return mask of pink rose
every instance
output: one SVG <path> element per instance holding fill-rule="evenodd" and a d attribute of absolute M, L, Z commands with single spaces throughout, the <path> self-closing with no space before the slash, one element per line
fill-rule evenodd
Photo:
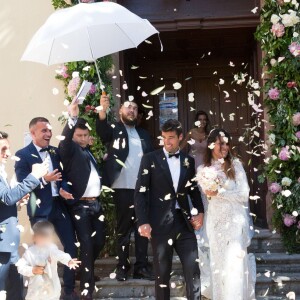
<path fill-rule="evenodd" d="M 80 84 L 80 77 L 75 77 L 71 79 L 68 85 L 67 90 L 68 88 L 68 94 L 70 98 L 75 97 L 78 91 Z"/>
<path fill-rule="evenodd" d="M 298 42 L 294 42 L 290 44 L 289 49 L 290 53 L 294 56 L 296 57 L 300 55 L 300 44 Z"/>
<path fill-rule="evenodd" d="M 296 82 L 292 81 L 291 81 L 287 83 L 287 87 L 289 88 L 293 88 L 297 86 Z"/>
<path fill-rule="evenodd" d="M 285 226 L 290 227 L 296 223 L 296 218 L 293 216 L 289 214 L 285 214 L 283 217 L 283 221 Z"/>
<path fill-rule="evenodd" d="M 275 194 L 281 191 L 281 187 L 278 183 L 274 182 L 269 186 L 269 191 L 274 194 Z"/>
<path fill-rule="evenodd" d="M 292 122 L 294 126 L 299 126 L 300 124 L 300 112 L 298 112 L 294 114 L 292 118 Z"/>
<path fill-rule="evenodd" d="M 288 147 L 282 147 L 280 152 L 278 156 L 280 160 L 285 161 L 287 161 L 290 157 L 290 153 L 288 149 Z"/>
<path fill-rule="evenodd" d="M 277 88 L 273 88 L 269 90 L 268 95 L 270 99 L 274 100 L 278 100 L 280 93 L 280 92 Z"/>
<path fill-rule="evenodd" d="M 273 24 L 272 27 L 271 31 L 273 35 L 277 37 L 281 37 L 283 36 L 285 32 L 285 28 L 284 25 L 283 25 L 279 23 L 275 24 Z"/>
<path fill-rule="evenodd" d="M 68 72 L 67 74 L 68 69 L 66 65 L 63 65 L 62 69 L 61 70 L 61 74 L 64 78 L 68 78 L 69 76 Z"/>
<path fill-rule="evenodd" d="M 300 131 L 297 131 L 295 135 L 297 138 L 298 139 L 300 139 Z"/>

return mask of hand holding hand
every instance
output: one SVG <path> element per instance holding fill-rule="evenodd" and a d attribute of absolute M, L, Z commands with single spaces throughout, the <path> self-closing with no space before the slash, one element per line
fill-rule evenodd
<path fill-rule="evenodd" d="M 203 221 L 204 215 L 203 213 L 199 213 L 198 215 L 192 217 L 191 221 L 190 221 L 194 229 L 195 230 L 199 230 L 203 225 Z"/>
<path fill-rule="evenodd" d="M 68 264 L 68 265 L 70 269 L 74 269 L 78 268 L 81 263 L 82 262 L 76 259 L 78 258 L 73 258 L 75 259 L 70 260 Z"/>
<path fill-rule="evenodd" d="M 68 192 L 61 188 L 60 187 L 59 193 L 61 197 L 67 200 L 74 200 L 74 198 L 72 194 Z"/>
<path fill-rule="evenodd" d="M 44 180 L 48 182 L 55 181 L 60 181 L 62 180 L 62 176 L 61 172 L 58 171 L 58 169 L 56 169 L 53 171 L 48 173 L 44 176 Z"/>
<path fill-rule="evenodd" d="M 141 225 L 138 229 L 138 230 L 141 236 L 146 237 L 149 239 L 151 239 L 151 233 L 152 229 L 150 225 L 151 224 L 145 224 Z"/>
<path fill-rule="evenodd" d="M 45 163 L 37 164 L 33 164 L 32 166 L 32 170 L 31 174 L 36 178 L 39 179 L 43 177 L 43 176 L 47 174 L 48 170 L 49 167 L 47 163 L 43 162 Z"/>
<path fill-rule="evenodd" d="M 32 273 L 35 275 L 42 275 L 44 274 L 44 270 L 45 268 L 41 266 L 36 266 L 32 268 Z"/>

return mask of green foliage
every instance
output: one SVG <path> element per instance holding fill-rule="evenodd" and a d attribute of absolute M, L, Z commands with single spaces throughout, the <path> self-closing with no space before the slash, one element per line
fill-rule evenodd
<path fill-rule="evenodd" d="M 264 87 L 265 97 L 265 106 L 268 110 L 270 125 L 271 123 L 269 134 L 271 142 L 271 149 L 272 155 L 266 163 L 264 170 L 267 177 L 270 183 L 277 183 L 282 185 L 282 178 L 287 177 L 292 180 L 291 186 L 282 186 L 283 192 L 288 191 L 292 191 L 291 195 L 287 197 L 280 192 L 273 194 L 273 205 L 275 212 L 273 217 L 274 225 L 281 232 L 286 249 L 291 253 L 296 252 L 300 253 L 300 216 L 300 189 L 298 179 L 300 176 L 300 147 L 299 138 L 296 137 L 296 132 L 300 130 L 299 126 L 293 126 L 293 115 L 300 111 L 300 96 L 299 92 L 300 80 L 300 56 L 292 54 L 289 49 L 291 43 L 300 41 L 298 34 L 300 27 L 300 23 L 297 21 L 290 26 L 282 20 L 282 15 L 289 14 L 291 9 L 296 13 L 296 17 L 299 17 L 299 4 L 285 3 L 284 1 L 266 0 L 261 12 L 261 23 L 258 27 L 255 35 L 257 40 L 260 42 L 264 55 L 262 63 L 264 69 L 265 81 Z M 285 25 L 283 35 L 279 38 L 271 32 L 272 24 L 271 19 L 272 15 L 279 16 L 279 24 Z M 278 156 L 283 147 L 288 147 L 290 154 L 289 160 L 281 160 Z M 283 219 L 286 214 L 295 216 L 295 224 L 289 227 L 284 224 Z M 277 88 L 280 92 L 278 100 L 272 100 L 268 95 L 268 91 L 273 88 Z M 293 87 L 290 83 L 294 83 Z"/>
<path fill-rule="evenodd" d="M 95 108 L 99 105 L 99 101 L 102 91 L 99 85 L 99 81 L 95 65 L 90 62 L 80 61 L 82 62 L 73 62 L 67 63 L 62 66 L 60 72 L 57 73 L 56 78 L 64 83 L 65 91 L 65 97 L 67 101 L 71 102 L 73 98 L 68 95 L 68 86 L 74 72 L 78 72 L 81 84 L 85 80 L 93 83 L 95 87 L 95 90 L 87 95 L 84 102 L 80 107 L 80 117 L 85 119 L 91 128 L 90 133 L 93 138 L 93 144 L 90 148 L 99 164 L 101 164 L 104 155 L 106 151 L 106 149 L 97 135 L 95 129 L 96 118 L 99 117 Z M 106 226 L 106 235 L 107 237 L 105 247 L 102 254 L 105 255 L 115 255 L 115 243 L 116 235 L 115 230 L 116 226 L 115 219 L 115 208 L 111 194 L 106 191 L 102 191 L 101 197 L 101 201 L 104 211 Z M 105 87 L 105 92 L 110 95 L 112 95 L 112 89 L 110 75 L 113 65 L 112 56 L 107 56 L 97 60 L 97 64 L 100 71 L 102 81 Z M 55 9 L 69 7 L 64 0 L 52 0 L 52 3 Z M 61 115 L 60 120 L 65 123 L 65 118 Z M 113 120 L 113 116 L 109 114 L 108 118 Z M 111 99 L 111 104 L 113 105 L 113 99 Z M 74 1 L 72 2 L 75 4 L 78 2 Z"/>

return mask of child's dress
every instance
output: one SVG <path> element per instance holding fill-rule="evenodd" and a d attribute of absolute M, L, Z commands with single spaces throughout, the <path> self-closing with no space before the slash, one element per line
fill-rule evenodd
<path fill-rule="evenodd" d="M 61 286 L 60 281 L 57 270 L 57 263 L 58 261 L 67 266 L 71 259 L 70 255 L 58 249 L 56 245 L 52 244 L 47 247 L 39 247 L 35 245 L 28 248 L 25 252 L 23 256 L 16 265 L 20 274 L 29 278 L 28 286 L 28 290 L 25 300 L 59 300 L 61 293 Z M 45 267 L 44 275 L 35 275 L 31 272 L 34 266 L 41 266 Z"/>

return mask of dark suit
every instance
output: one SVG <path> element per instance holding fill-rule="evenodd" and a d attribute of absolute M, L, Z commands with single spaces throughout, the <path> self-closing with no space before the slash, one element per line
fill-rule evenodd
<path fill-rule="evenodd" d="M 53 223 L 57 234 L 64 247 L 64 251 L 73 257 L 77 257 L 77 249 L 75 245 L 76 241 L 75 232 L 72 222 L 64 202 L 60 197 L 53 197 L 52 194 L 51 183 L 44 185 L 41 178 L 39 187 L 34 189 L 30 196 L 30 200 L 27 206 L 27 212 L 32 226 L 39 220 L 47 220 Z M 16 153 L 16 156 L 21 159 L 15 163 L 15 170 L 17 179 L 20 183 L 31 171 L 32 165 L 36 163 L 42 163 L 41 157 L 33 143 L 30 144 Z M 65 267 L 63 279 L 64 279 L 65 292 L 68 294 L 74 291 L 75 285 L 75 272 L 67 267 Z M 53 170 L 58 169 L 60 170 L 60 162 L 57 148 L 50 146 L 48 152 L 53 166 Z M 58 191 L 60 187 L 60 182 L 57 181 Z M 37 205 L 36 199 L 41 200 L 39 205 Z"/>
<path fill-rule="evenodd" d="M 103 213 L 101 206 L 100 201 L 96 200 L 80 200 L 86 191 L 91 171 L 91 161 L 100 175 L 100 173 L 94 157 L 93 157 L 88 148 L 83 148 L 72 140 L 75 129 L 75 127 L 70 128 L 69 124 L 66 124 L 62 134 L 65 138 L 59 145 L 59 152 L 63 165 L 66 178 L 71 184 L 70 189 L 75 199 L 73 202 L 68 200 L 69 206 L 69 210 L 72 217 L 80 245 L 81 275 L 81 281 L 80 286 L 81 290 L 88 289 L 89 293 L 93 293 L 95 284 L 94 277 L 94 262 L 98 257 L 99 253 L 103 249 L 105 241 L 105 233 L 104 222 L 98 219 Z M 86 283 L 90 284 L 88 288 L 84 287 Z"/>
<path fill-rule="evenodd" d="M 156 276 L 156 300 L 165 300 L 170 299 L 170 289 L 169 284 L 172 265 L 173 247 L 179 256 L 183 266 L 184 275 L 186 283 L 187 297 L 190 300 L 200 299 L 200 272 L 198 262 L 196 262 L 198 255 L 196 238 L 190 220 L 191 216 L 188 195 L 190 196 L 193 205 L 200 213 L 204 213 L 200 192 L 194 179 L 195 175 L 194 159 L 180 152 L 180 174 L 177 191 L 174 190 L 173 183 L 168 163 L 162 148 L 144 156 L 142 160 L 135 192 L 135 208 L 138 225 L 149 224 L 152 228 L 152 237 L 151 241 L 154 254 L 154 265 Z M 176 200 L 180 208 L 176 210 Z M 148 174 L 143 171 L 148 169 Z"/>
<path fill-rule="evenodd" d="M 7 300 L 22 300 L 22 286 L 21 279 L 14 265 L 18 259 L 18 248 L 20 240 L 20 234 L 17 227 L 18 223 L 16 203 L 28 193 L 29 193 L 39 185 L 39 180 L 29 174 L 17 187 L 11 189 L 8 185 L 5 179 L 0 176 L 0 251 L 0 290 L 7 290 Z"/>
<path fill-rule="evenodd" d="M 118 238 L 117 243 L 117 254 L 119 259 L 118 268 L 129 268 L 129 252 L 130 236 L 132 231 L 135 230 L 135 257 L 136 255 L 135 271 L 147 267 L 148 261 L 147 252 L 148 244 L 148 240 L 138 234 L 135 219 L 135 215 L 133 207 L 134 197 L 134 189 L 117 188 L 113 194 L 115 204 L 117 220 L 117 234 Z M 112 125 L 108 123 L 106 119 L 101 122 L 98 118 L 96 125 L 96 130 L 102 141 L 108 146 L 107 156 L 103 164 L 103 183 L 111 187 L 120 174 L 123 167 L 117 160 L 117 159 L 125 163 L 129 153 L 129 139 L 127 131 L 123 123 L 121 122 L 117 122 Z M 136 130 L 140 138 L 142 149 L 144 154 L 153 151 L 150 135 L 144 129 L 136 127 Z M 116 148 L 115 144 L 118 139 L 120 144 Z M 131 179 L 135 181 L 136 177 Z"/>

